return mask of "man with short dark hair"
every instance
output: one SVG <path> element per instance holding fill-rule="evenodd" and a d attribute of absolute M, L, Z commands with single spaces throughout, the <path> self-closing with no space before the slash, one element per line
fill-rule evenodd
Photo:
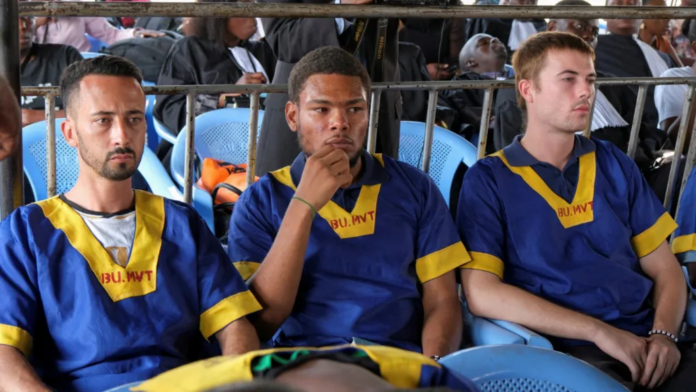
<path fill-rule="evenodd" d="M 41 44 L 33 42 L 34 36 L 34 18 L 20 17 L 20 31 L 21 86 L 57 86 L 64 70 L 71 64 L 82 59 L 82 55 L 74 47 L 60 44 Z M 41 96 L 21 96 L 22 114 L 22 127 L 45 119 L 45 99 Z M 61 118 L 65 116 L 61 97 L 56 97 L 55 103 L 56 109 L 56 118 Z"/>
<path fill-rule="evenodd" d="M 206 348 L 204 338 L 217 341 L 223 354 L 241 354 L 259 347 L 257 334 L 244 316 L 259 310 L 260 306 L 230 263 L 222 247 L 203 221 L 190 206 L 131 188 L 131 177 L 137 169 L 143 153 L 146 125 L 144 116 L 145 102 L 140 71 L 129 61 L 117 57 L 105 56 L 73 63 L 63 74 L 60 84 L 66 107 L 67 120 L 62 123 L 61 130 L 68 143 L 78 151 L 79 176 L 74 187 L 67 193 L 17 209 L 0 225 L 0 391 L 102 391 L 125 383 L 141 381 L 199 358 Z"/>
<path fill-rule="evenodd" d="M 514 74 L 512 67 L 506 64 L 508 56 L 507 50 L 500 40 L 488 34 L 481 33 L 475 35 L 469 39 L 462 49 L 459 55 L 459 63 L 460 69 L 464 72 L 471 72 L 496 79 L 505 79 Z"/>
<path fill-rule="evenodd" d="M 518 101 L 528 117 L 525 133 L 504 149 L 477 162 L 466 173 L 459 203 L 457 226 L 472 255 L 472 262 L 461 267 L 461 279 L 470 311 L 475 315 L 515 322 L 549 336 L 555 348 L 587 361 L 631 387 L 635 385 L 663 391 L 686 391 L 696 383 L 696 355 L 689 345 L 678 345 L 678 337 L 686 303 L 686 286 L 679 264 L 666 241 L 677 225 L 650 189 L 633 161 L 611 143 L 575 134 L 586 126 L 595 95 L 595 74 L 592 48 L 577 35 L 547 31 L 532 37 L 523 44 L 513 58 Z"/>
<path fill-rule="evenodd" d="M 276 346 L 325 346 L 366 341 L 424 353 L 428 356 L 443 356 L 458 349 L 461 337 L 461 312 L 453 270 L 470 259 L 458 237 L 444 199 L 432 180 L 418 169 L 379 154 L 369 154 L 363 148 L 367 132 L 370 80 L 365 68 L 349 53 L 336 47 L 324 47 L 313 51 L 299 61 L 289 78 L 289 100 L 285 110 L 288 125 L 297 135 L 302 151 L 291 165 L 266 175 L 242 194 L 231 220 L 228 252 L 264 308 L 253 320 L 262 338 L 273 338 Z"/>

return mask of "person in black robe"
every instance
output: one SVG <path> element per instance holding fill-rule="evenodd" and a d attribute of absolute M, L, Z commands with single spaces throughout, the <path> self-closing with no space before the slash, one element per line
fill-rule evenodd
<path fill-rule="evenodd" d="M 247 41 L 257 31 L 257 23 L 255 18 L 189 18 L 188 23 L 190 36 L 181 39 L 173 46 L 163 65 L 157 84 L 162 85 L 245 84 L 265 84 L 272 78 L 275 67 L 275 59 L 271 49 L 265 41 L 251 42 Z M 186 124 L 186 95 L 159 95 L 153 113 L 154 117 L 164 125 L 176 136 Z M 230 105 L 248 107 L 248 98 L 227 94 L 218 95 L 198 94 L 195 106 L 196 116 L 206 112 Z M 171 146 L 161 147 L 157 154 L 163 156 L 163 149 L 167 150 Z"/>
<path fill-rule="evenodd" d="M 663 72 L 676 66 L 668 54 L 657 52 L 648 45 L 636 40 L 633 36 L 638 33 L 641 20 L 627 19 L 607 20 L 607 28 L 609 34 L 599 36 L 595 52 L 596 56 L 595 67 L 599 71 L 619 77 L 660 77 Z M 649 125 L 658 126 L 659 116 L 654 101 L 654 86 L 649 86 L 644 112 Z M 610 0 L 609 6 L 640 6 L 640 0 Z M 632 87 L 637 94 L 637 86 Z"/>
<path fill-rule="evenodd" d="M 401 81 L 398 62 L 398 33 L 399 21 L 395 19 L 386 20 L 384 28 L 385 35 L 381 62 L 375 61 L 377 53 L 381 19 L 366 19 L 367 23 L 360 44 L 350 40 L 357 36 L 356 29 L 363 26 L 363 20 L 308 18 L 291 19 L 273 18 L 266 18 L 262 21 L 267 40 L 273 49 L 278 61 L 273 84 L 286 84 L 293 66 L 305 55 L 314 49 L 325 46 L 343 47 L 356 55 L 370 73 L 372 83 Z M 256 176 L 290 165 L 300 152 L 296 134 L 291 131 L 287 124 L 285 116 L 285 106 L 289 99 L 288 94 L 270 94 L 265 102 L 266 107 L 257 150 Z M 376 150 L 398 160 L 400 124 L 402 110 L 401 95 L 399 91 L 384 91 L 381 96 Z M 262 3 L 279 3 L 286 4 L 295 3 L 312 4 L 321 3 L 332 4 L 335 0 L 257 0 Z M 340 4 L 363 4 L 368 8 L 374 0 L 342 0 Z"/>
<path fill-rule="evenodd" d="M 508 56 L 506 48 L 498 39 L 487 34 L 477 34 L 469 39 L 459 54 L 459 67 L 462 72 L 451 80 L 458 81 L 487 80 L 504 79 L 512 73 L 512 67 L 505 64 Z M 443 91 L 442 95 L 457 114 L 457 120 L 451 129 L 469 140 L 475 141 L 480 130 L 485 89 L 453 89 Z M 493 152 L 492 133 L 489 133 L 487 152 Z M 493 126 L 496 118 L 492 117 L 489 125 Z"/>
<path fill-rule="evenodd" d="M 546 31 L 546 21 L 542 19 L 521 20 L 513 19 L 488 18 L 484 19 L 476 18 L 471 18 L 466 21 L 465 30 L 466 36 L 468 40 L 475 35 L 483 33 L 498 38 L 506 47 L 509 56 L 508 61 L 510 60 L 513 53 L 521 43 L 536 32 Z M 538 0 L 511 0 L 507 1 L 501 1 L 499 5 L 524 6 L 536 6 Z M 534 31 L 528 28 L 520 31 L 521 35 L 511 34 L 513 30 L 513 25 L 521 23 L 526 27 L 534 26 Z M 511 42 L 511 35 L 516 36 Z M 484 2 L 477 2 L 477 4 L 484 4 Z"/>
<path fill-rule="evenodd" d="M 457 63 L 457 56 L 465 42 L 464 19 L 426 19 L 415 18 L 402 20 L 403 27 L 399 33 L 399 41 L 418 45 L 422 51 L 431 80 L 449 80 L 453 75 L 454 71 L 449 68 Z"/>
<path fill-rule="evenodd" d="M 402 82 L 428 82 L 432 81 L 426 66 L 426 60 L 419 46 L 408 42 L 399 42 L 399 63 Z M 402 90 L 403 111 L 401 120 L 406 121 L 425 122 L 427 118 L 428 91 L 422 90 Z M 446 128 L 450 128 L 455 120 L 455 113 L 449 106 L 446 100 L 439 96 L 438 100 L 436 116 L 436 124 Z"/>
<path fill-rule="evenodd" d="M 592 136 L 611 142 L 623 151 L 627 151 L 637 96 L 629 86 L 601 85 L 597 92 L 592 128 Z M 649 123 L 645 112 L 639 130 L 639 143 L 634 160 L 645 175 L 658 197 L 663 197 L 666 189 L 665 172 L 653 172 L 651 168 L 660 151 L 668 141 L 666 133 Z M 517 102 L 516 89 L 501 89 L 496 98 L 494 110 L 496 117 L 493 141 L 496 150 L 500 150 L 512 143 L 513 139 L 523 132 L 523 114 Z M 571 33 L 580 36 L 594 48 L 597 44 L 597 39 L 599 32 L 599 22 L 595 19 L 588 20 L 560 19 L 549 21 L 548 30 Z M 556 5 L 561 6 L 591 6 L 583 0 L 563 0 Z M 616 77 L 601 71 L 596 71 L 598 78 Z"/>

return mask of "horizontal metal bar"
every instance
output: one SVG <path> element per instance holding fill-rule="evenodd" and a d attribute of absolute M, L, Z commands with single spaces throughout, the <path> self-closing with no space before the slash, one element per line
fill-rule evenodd
<path fill-rule="evenodd" d="M 156 86 L 142 87 L 147 95 L 165 95 L 193 93 L 198 94 L 240 93 L 244 94 L 259 93 L 282 93 L 287 92 L 287 85 L 280 85 L 271 84 L 267 85 L 190 85 Z M 376 83 L 372 85 L 373 90 L 434 90 L 439 91 L 453 89 L 487 89 L 514 88 L 514 80 L 501 81 L 493 80 L 476 80 L 472 81 L 446 81 L 428 82 Z M 596 85 L 645 85 L 649 86 L 662 85 L 696 84 L 696 77 L 684 78 L 608 78 L 596 80 Z M 50 94 L 58 96 L 60 92 L 59 87 L 22 87 L 22 96 L 41 96 Z"/>
<path fill-rule="evenodd" d="M 23 2 L 19 4 L 20 16 L 50 16 L 54 17 L 85 16 L 117 17 L 124 15 L 136 16 L 254 17 L 277 18 L 457 18 L 505 18 L 514 19 L 545 18 L 578 19 L 600 18 L 607 19 L 683 19 L 692 18 L 696 13 L 696 7 L 592 7 L 566 6 L 562 7 L 546 6 L 401 6 L 367 5 L 248 3 L 181 3 L 125 2 L 64 2 Z"/>

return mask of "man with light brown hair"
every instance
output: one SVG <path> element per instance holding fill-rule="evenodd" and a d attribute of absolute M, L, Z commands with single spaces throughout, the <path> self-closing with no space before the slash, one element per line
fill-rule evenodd
<path fill-rule="evenodd" d="M 594 51 L 582 38 L 568 33 L 549 32 L 539 34 L 526 41 L 513 56 L 518 103 L 527 116 L 526 131 L 504 149 L 478 162 L 466 174 L 458 208 L 457 227 L 473 260 L 461 267 L 461 278 L 470 311 L 479 316 L 506 320 L 521 324 L 548 336 L 556 348 L 589 362 L 631 387 L 676 391 L 691 390 L 696 383 L 696 356 L 690 348 L 678 345 L 678 335 L 685 309 L 686 287 L 679 265 L 665 240 L 677 226 L 649 187 L 633 161 L 609 142 L 576 134 L 586 127 L 595 96 Z"/>

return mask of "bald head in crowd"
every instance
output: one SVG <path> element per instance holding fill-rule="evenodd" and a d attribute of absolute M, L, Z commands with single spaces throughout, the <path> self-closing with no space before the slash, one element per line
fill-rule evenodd
<path fill-rule="evenodd" d="M 10 155 L 18 144 L 18 140 L 21 134 L 21 116 L 17 98 L 13 92 L 5 78 L 0 76 L 0 106 L 3 110 L 0 110 L 0 160 L 4 159 Z"/>
<path fill-rule="evenodd" d="M 472 72 L 480 74 L 489 73 L 502 72 L 508 56 L 505 46 L 500 40 L 490 35 L 481 33 L 473 36 L 469 39 L 462 49 L 459 56 L 460 69 L 465 72 Z"/>

